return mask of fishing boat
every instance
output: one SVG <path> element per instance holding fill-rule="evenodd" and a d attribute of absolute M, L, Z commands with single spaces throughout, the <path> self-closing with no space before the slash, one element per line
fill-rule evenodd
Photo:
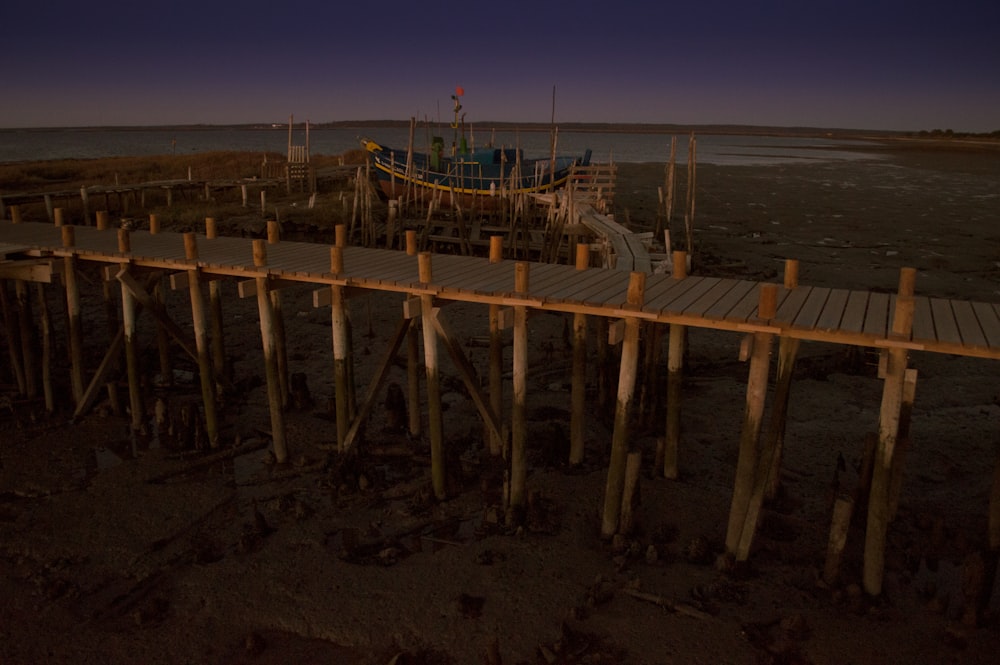
<path fill-rule="evenodd" d="M 368 153 L 382 192 L 390 201 L 405 196 L 418 200 L 429 200 L 432 196 L 443 205 L 477 205 L 485 207 L 502 197 L 532 193 L 546 193 L 563 187 L 568 183 L 574 166 L 588 166 L 592 152 L 588 150 L 581 156 L 549 156 L 526 159 L 522 149 L 492 146 L 471 150 L 466 143 L 464 116 L 459 117 L 461 88 L 453 96 L 456 116 L 452 128 L 460 131 L 460 137 L 446 153 L 443 137 L 433 136 L 429 152 L 388 147 L 368 138 L 361 138 L 361 145 Z"/>

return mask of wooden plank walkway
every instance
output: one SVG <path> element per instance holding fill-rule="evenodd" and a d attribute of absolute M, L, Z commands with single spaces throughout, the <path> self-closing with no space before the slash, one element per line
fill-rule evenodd
<path fill-rule="evenodd" d="M 414 295 L 431 294 L 446 300 L 507 305 L 522 305 L 549 311 L 576 312 L 615 318 L 628 316 L 656 322 L 745 333 L 764 332 L 800 339 L 849 345 L 908 349 L 1000 360 L 1000 304 L 916 296 L 912 333 L 903 339 L 890 333 L 895 296 L 883 293 L 803 286 L 792 289 L 779 288 L 776 316 L 765 321 L 757 318 L 760 282 L 693 276 L 678 280 L 668 275 L 647 274 L 645 303 L 637 310 L 626 306 L 629 273 L 619 270 L 592 268 L 581 272 L 569 265 L 530 263 L 528 291 L 515 293 L 515 260 L 490 263 L 484 258 L 432 254 L 432 282 L 420 283 L 417 258 L 401 251 L 351 247 L 344 248 L 344 273 L 331 275 L 329 245 L 285 241 L 268 246 L 268 265 L 254 266 L 251 238 L 198 238 L 199 261 L 185 260 L 182 233 L 131 232 L 131 253 L 119 253 L 117 232 L 75 226 L 76 247 L 63 248 L 60 229 L 49 224 L 0 222 L 0 257 L 37 257 L 77 255 L 81 260 L 125 264 L 180 271 L 199 266 L 204 273 L 248 279 L 263 276 L 316 285 L 340 285 Z"/>

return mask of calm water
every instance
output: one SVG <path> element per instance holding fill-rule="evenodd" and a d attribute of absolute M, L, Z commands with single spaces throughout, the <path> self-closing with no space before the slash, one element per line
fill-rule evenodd
<path fill-rule="evenodd" d="M 270 129 L 211 128 L 191 130 L 147 129 L 70 129 L 0 130 L 0 162 L 192 153 L 211 151 L 286 152 L 288 136 L 287 127 Z M 820 160 L 849 160 L 878 158 L 861 150 L 868 142 L 812 138 L 717 135 L 696 135 L 697 163 L 702 164 L 761 165 Z M 594 161 L 628 163 L 668 162 L 672 136 L 668 134 L 577 132 L 561 130 L 558 135 L 557 153 L 578 155 L 591 148 Z M 310 149 L 313 154 L 335 155 L 359 147 L 358 137 L 367 136 L 386 146 L 405 150 L 408 139 L 408 128 L 354 128 L 310 129 Z M 548 132 L 492 132 L 473 128 L 471 143 L 482 146 L 492 140 L 496 145 L 521 146 L 529 157 L 547 156 L 550 152 Z M 676 158 L 678 163 L 687 163 L 689 135 L 676 135 Z M 417 129 L 415 146 L 422 151 L 428 143 L 430 131 Z M 300 129 L 292 135 L 296 144 L 305 143 L 305 132 Z M 452 130 L 445 126 L 443 133 L 447 145 L 452 139 Z"/>

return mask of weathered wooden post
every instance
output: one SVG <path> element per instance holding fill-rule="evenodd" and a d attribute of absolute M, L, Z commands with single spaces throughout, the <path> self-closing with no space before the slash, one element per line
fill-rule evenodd
<path fill-rule="evenodd" d="M 30 294 L 27 281 L 17 278 L 14 282 L 17 307 L 17 318 L 21 348 L 22 364 L 25 381 L 24 391 L 27 397 L 32 399 L 38 396 L 38 375 L 36 367 L 35 346 L 36 334 L 34 328 Z"/>
<path fill-rule="evenodd" d="M 442 405 L 440 393 L 437 332 L 433 324 L 428 320 L 424 320 L 422 324 L 427 392 L 429 433 L 432 463 L 432 485 L 437 500 L 444 500 L 447 495 L 444 450 Z M 432 253 L 422 251 L 418 256 L 418 279 L 425 287 L 432 282 Z M 420 296 L 422 318 L 433 317 L 434 299 L 432 294 L 426 293 Z"/>
<path fill-rule="evenodd" d="M 780 336 L 778 346 L 778 356 L 777 373 L 772 404 L 770 426 L 766 434 L 764 448 L 764 457 L 771 460 L 767 472 L 765 495 L 768 499 L 774 499 L 779 491 L 784 438 L 793 372 L 800 341 L 796 338 Z M 789 258 L 785 263 L 784 288 L 789 291 L 798 287 L 799 261 Z"/>
<path fill-rule="evenodd" d="M 760 450 L 759 439 L 767 391 L 771 351 L 774 335 L 769 332 L 754 332 L 751 337 L 752 343 L 747 385 L 746 404 L 741 432 L 735 480 L 726 538 L 726 551 L 735 555 L 738 562 L 746 559 L 756 523 L 756 515 L 752 520 L 752 525 L 747 524 L 753 490 L 759 466 Z M 760 284 L 757 319 L 763 323 L 775 317 L 778 291 L 776 284 Z M 744 529 L 750 532 L 744 541 Z"/>
<path fill-rule="evenodd" d="M 331 288 L 331 323 L 334 363 L 335 412 L 338 451 L 343 452 L 347 433 L 350 425 L 347 362 L 347 343 L 346 300 L 343 286 L 335 283 Z M 331 273 L 339 277 L 344 274 L 343 247 L 334 244 L 331 248 Z"/>
<path fill-rule="evenodd" d="M 268 277 L 266 273 L 255 278 L 262 343 L 266 377 L 270 417 L 275 458 L 278 463 L 284 463 L 287 459 L 287 451 L 280 384 L 278 376 L 276 341 L 274 330 L 274 321 L 269 290 Z M 265 240 L 255 239 L 253 243 L 253 262 L 255 267 L 264 268 L 267 264 L 267 245 Z"/>
<path fill-rule="evenodd" d="M 587 315 L 576 311 L 573 316 L 573 359 L 571 383 L 571 408 L 569 464 L 576 467 L 583 462 L 585 450 L 586 395 Z M 578 272 L 589 268 L 590 254 L 589 244 L 579 242 L 576 246 L 575 268 Z"/>
<path fill-rule="evenodd" d="M 602 538 L 610 538 L 617 532 L 620 525 L 620 513 L 623 500 L 627 459 L 629 452 L 629 419 L 631 402 L 634 394 L 639 347 L 639 333 L 640 319 L 635 316 L 626 316 L 624 337 L 622 343 L 617 396 L 612 441 L 602 518 L 601 533 Z M 631 310 L 638 310 L 643 305 L 646 276 L 645 272 L 631 272 L 625 308 Z"/>
<path fill-rule="evenodd" d="M 679 452 L 681 433 L 681 410 L 683 370 L 687 333 L 687 327 L 681 324 L 669 324 L 668 351 L 667 406 L 665 434 L 661 442 L 658 442 L 655 469 L 662 469 L 663 476 L 668 479 L 675 479 L 679 477 Z M 687 252 L 675 250 L 672 254 L 672 279 L 681 280 L 687 277 Z"/>
<path fill-rule="evenodd" d="M 217 376 L 228 378 L 227 366 L 225 354 L 224 325 L 222 302 L 222 280 L 212 278 L 209 282 L 209 315 L 210 319 L 212 356 L 214 370 Z M 216 220 L 208 216 L 205 221 L 206 228 L 205 233 L 206 239 L 210 240 L 218 238 Z"/>
<path fill-rule="evenodd" d="M 490 303 L 489 308 L 489 383 L 491 407 L 498 418 L 503 412 L 503 333 L 501 323 L 501 308 L 500 304 Z M 490 237 L 490 248 L 489 261 L 494 264 L 502 261 L 503 255 L 503 236 L 495 235 Z M 500 456 L 503 452 L 505 442 L 499 437 L 490 433 L 490 453 L 494 456 Z"/>
<path fill-rule="evenodd" d="M 52 365 L 52 330 L 51 319 L 45 294 L 45 284 L 40 282 L 36 285 L 36 296 L 38 305 L 42 347 L 41 374 L 46 412 L 51 413 L 55 410 L 51 371 Z"/>
<path fill-rule="evenodd" d="M 863 571 L 863 587 L 865 592 L 873 596 L 881 595 L 884 570 L 885 544 L 889 522 L 891 518 L 891 480 L 894 456 L 898 435 L 908 357 L 907 349 L 902 344 L 909 339 L 912 327 L 914 308 L 915 269 L 903 268 L 900 275 L 899 288 L 889 338 L 898 343 L 888 348 L 882 399 L 880 408 L 878 441 L 875 455 L 869 500 Z"/>
<path fill-rule="evenodd" d="M 185 258 L 196 263 L 188 271 L 188 279 L 199 371 L 206 431 L 210 447 L 217 448 L 219 444 L 219 437 L 215 395 L 215 382 L 208 338 L 208 326 L 204 299 L 201 288 L 200 270 L 197 266 L 198 252 L 196 233 L 190 232 L 184 234 Z"/>
<path fill-rule="evenodd" d="M 287 408 L 289 395 L 287 352 L 282 299 L 280 291 L 276 289 L 270 292 L 275 328 L 278 372 L 283 408 Z M 275 220 L 268 220 L 267 225 L 267 236 L 268 244 L 275 245 L 280 242 L 280 224 Z"/>
<path fill-rule="evenodd" d="M 511 527 L 522 520 L 526 502 L 527 462 L 526 455 L 527 425 L 526 411 L 528 354 L 527 339 L 527 307 L 523 305 L 514 305 L 512 400 L 509 501 L 507 515 L 507 524 Z M 529 266 L 527 262 L 520 261 L 515 264 L 515 294 L 526 297 L 529 287 Z"/>
<path fill-rule="evenodd" d="M 420 387 L 419 382 L 419 349 L 417 321 L 415 320 L 410 325 L 407 332 L 407 369 L 408 409 L 408 424 L 410 437 L 416 437 L 420 435 L 421 431 Z M 408 229 L 405 233 L 406 246 L 405 250 L 408 256 L 418 256 L 416 230 Z"/>
<path fill-rule="evenodd" d="M 123 329 L 131 415 L 131 427 L 134 432 L 142 432 L 144 428 L 144 408 L 141 389 L 141 381 L 138 350 L 138 343 L 136 339 L 137 321 L 136 300 L 128 286 L 123 281 L 121 285 L 122 307 L 122 323 Z M 118 229 L 118 251 L 122 254 L 129 254 L 131 250 L 129 232 L 124 229 Z M 128 270 L 129 263 L 122 263 L 122 270 Z"/>
<path fill-rule="evenodd" d="M 70 374 L 74 405 L 79 406 L 84 393 L 82 329 L 81 324 L 81 306 L 76 267 L 77 260 L 75 255 L 72 251 L 75 245 L 75 226 L 62 226 L 61 235 L 63 247 L 71 251 L 63 259 L 64 263 L 63 280 L 65 291 L 67 314 L 68 347 L 70 359 Z"/>
<path fill-rule="evenodd" d="M 53 216 L 54 226 L 61 227 L 65 224 L 64 219 L 65 221 L 64 208 L 58 207 L 53 209 Z"/>
<path fill-rule="evenodd" d="M 170 341 L 169 334 L 165 326 L 158 320 L 157 325 L 157 342 L 161 380 L 163 384 L 168 386 L 173 385 L 173 374 L 172 361 L 170 353 Z M 153 287 L 153 296 L 156 304 L 165 308 L 167 295 L 166 285 L 162 276 L 157 278 Z M 160 233 L 160 225 L 158 217 L 154 214 L 149 214 L 149 231 L 152 236 Z"/>

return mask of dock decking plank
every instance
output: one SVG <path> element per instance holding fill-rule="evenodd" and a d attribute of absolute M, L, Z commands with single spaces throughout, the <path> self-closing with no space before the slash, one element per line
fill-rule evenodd
<path fill-rule="evenodd" d="M 729 312 L 753 290 L 756 284 L 746 280 L 738 280 L 736 285 L 722 298 L 719 299 L 714 305 L 704 312 L 703 316 L 709 319 L 716 320 L 720 320 L 725 319 Z"/>
<path fill-rule="evenodd" d="M 962 345 L 962 340 L 950 301 L 938 298 L 931 298 L 930 301 L 934 322 L 937 341 L 951 344 Z"/>
<path fill-rule="evenodd" d="M 930 299 L 926 297 L 914 297 L 914 310 L 913 323 L 911 337 L 914 341 L 935 341 L 936 339 L 933 316 L 931 310 Z"/>
<path fill-rule="evenodd" d="M 776 310 L 775 320 L 791 324 L 794 322 L 799 313 L 812 291 L 812 287 L 804 286 L 800 286 L 792 289 L 781 288 L 779 291 L 779 299 Z"/>
<path fill-rule="evenodd" d="M 975 302 L 972 305 L 980 324 L 989 347 L 994 348 L 1000 348 L 1000 309 L 987 303 Z"/>
<path fill-rule="evenodd" d="M 837 330 L 844 315 L 850 292 L 845 289 L 831 289 L 826 302 L 815 324 L 815 328 L 821 330 L 829 332 Z"/>
<path fill-rule="evenodd" d="M 809 295 L 792 324 L 796 328 L 810 330 L 815 328 L 818 320 L 829 297 L 831 289 L 824 287 L 814 287 L 810 290 Z"/>
<path fill-rule="evenodd" d="M 970 302 L 960 301 L 951 301 L 952 308 L 962 341 L 963 346 L 970 346 L 974 348 L 987 348 L 988 346 L 984 333 L 980 326 L 977 316 Z"/>
<path fill-rule="evenodd" d="M 703 316 L 705 312 L 713 306 L 735 288 L 739 285 L 739 281 L 732 279 L 722 279 L 689 306 L 685 308 L 685 312 L 692 315 Z"/>
<path fill-rule="evenodd" d="M 883 293 L 869 293 L 867 298 L 868 302 L 864 317 L 864 322 L 862 328 L 862 332 L 867 335 L 880 338 L 887 337 L 890 306 L 890 295 Z"/>

